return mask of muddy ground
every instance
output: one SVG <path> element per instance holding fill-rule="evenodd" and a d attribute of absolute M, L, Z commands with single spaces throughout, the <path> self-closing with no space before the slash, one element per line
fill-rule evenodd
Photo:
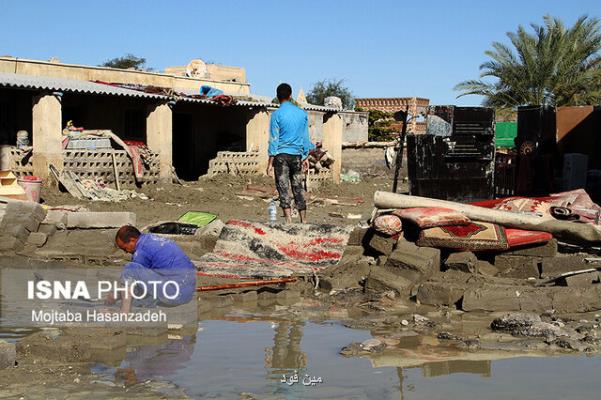
<path fill-rule="evenodd" d="M 82 205 L 92 211 L 128 211 L 136 213 L 139 226 L 144 226 L 161 221 L 174 221 L 187 211 L 193 210 L 215 213 L 224 221 L 235 218 L 263 221 L 268 219 L 268 201 L 257 197 L 253 197 L 244 192 L 249 186 L 275 190 L 273 179 L 266 177 L 241 177 L 230 175 L 222 175 L 211 178 L 203 178 L 196 182 L 187 182 L 183 185 L 173 184 L 143 186 L 138 191 L 147 195 L 149 200 L 130 200 L 117 203 L 95 202 L 75 199 L 67 193 L 47 188 L 42 193 L 43 202 L 49 206 L 72 205 Z M 373 209 L 373 193 L 377 190 L 390 190 L 391 180 L 389 176 L 364 176 L 360 183 L 325 184 L 308 195 L 308 214 L 309 222 L 340 224 L 355 224 L 361 219 L 346 218 L 348 214 L 361 215 L 362 220 L 368 217 Z M 355 205 L 323 205 L 320 199 L 339 200 L 347 204 L 357 201 L 362 203 Z"/>
<path fill-rule="evenodd" d="M 313 277 L 299 278 L 296 283 L 268 287 L 212 291 L 200 293 L 198 320 L 257 321 L 337 321 L 346 327 L 367 330 L 373 338 L 361 343 L 340 343 L 340 354 L 346 357 L 367 357 L 376 365 L 389 363 L 391 359 L 401 367 L 421 365 L 427 362 L 463 359 L 489 359 L 514 357 L 526 354 L 543 356 L 578 353 L 597 354 L 601 352 L 601 314 L 595 312 L 572 314 L 546 310 L 540 313 L 464 312 L 454 306 L 432 306 L 420 304 L 413 292 L 407 296 L 389 288 L 369 288 L 363 283 L 372 270 L 384 262 L 386 257 L 363 255 L 358 261 L 341 268 L 335 267 L 323 273 L 319 282 Z M 60 347 L 49 336 L 63 338 L 62 343 L 82 343 L 81 334 L 91 340 L 88 333 L 75 334 L 56 331 L 40 332 L 21 340 L 17 349 L 17 367 L 0 370 L 0 391 L 6 398 L 82 398 L 87 397 L 102 398 L 169 398 L 186 397 L 177 388 L 159 380 L 139 381 L 117 376 L 108 381 L 95 373 L 91 367 L 103 357 L 95 358 L 76 346 Z M 93 211 L 130 211 L 136 213 L 140 227 L 163 221 L 173 221 L 188 210 L 215 212 L 223 222 L 233 218 L 267 221 L 267 199 L 249 195 L 248 189 L 254 187 L 274 190 L 272 178 L 256 177 L 219 176 L 182 184 L 147 186 L 141 189 L 150 199 L 110 203 L 79 201 L 67 194 L 46 188 L 42 197 L 49 206 L 82 205 Z M 324 185 L 310 193 L 308 214 L 310 222 L 354 225 L 368 218 L 373 208 L 373 193 L 377 190 L 390 190 L 391 178 L 388 170 L 362 171 L 362 182 Z M 442 272 L 434 277 L 450 284 L 461 282 L 466 274 L 454 273 L 458 276 Z M 200 286 L 232 282 L 228 279 L 200 277 Z M 472 279 L 474 283 L 495 279 L 480 275 Z M 515 280 L 515 284 L 527 286 L 529 281 Z M 241 398 L 261 398 L 242 394 Z M 407 191 L 404 182 L 400 191 Z"/>

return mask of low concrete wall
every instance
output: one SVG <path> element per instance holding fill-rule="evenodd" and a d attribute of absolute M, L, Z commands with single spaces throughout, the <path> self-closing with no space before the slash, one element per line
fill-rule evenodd
<path fill-rule="evenodd" d="M 343 120 L 343 142 L 364 142 L 368 141 L 368 112 L 339 112 Z"/>
<path fill-rule="evenodd" d="M 370 173 L 368 174 L 388 175 L 392 176 L 392 170 L 389 170 L 386 166 L 384 156 L 384 149 L 380 148 L 365 148 L 361 149 L 342 149 L 342 171 L 350 169 L 355 170 L 361 174 Z"/>

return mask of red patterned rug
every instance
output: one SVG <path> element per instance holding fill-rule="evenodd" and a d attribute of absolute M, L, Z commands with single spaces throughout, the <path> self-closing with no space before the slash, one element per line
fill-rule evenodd
<path fill-rule="evenodd" d="M 472 251 L 493 250 L 507 250 L 509 246 L 504 228 L 501 226 L 484 222 L 473 222 L 467 225 L 438 227 L 421 230 L 417 245 L 422 246 L 460 249 Z"/>
<path fill-rule="evenodd" d="M 199 270 L 208 275 L 243 277 L 278 277 L 296 274 L 311 274 L 320 269 L 337 264 L 342 255 L 353 226 L 343 226 L 302 224 L 276 225 L 272 227 L 261 223 L 239 220 L 230 220 L 223 229 L 213 252 L 205 255 L 196 264 Z"/>

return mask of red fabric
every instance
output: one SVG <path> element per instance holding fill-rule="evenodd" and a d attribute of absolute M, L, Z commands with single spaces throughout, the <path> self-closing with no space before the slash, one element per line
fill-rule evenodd
<path fill-rule="evenodd" d="M 505 228 L 506 237 L 510 248 L 515 247 L 543 243 L 547 242 L 553 238 L 553 235 L 547 232 L 538 231 L 520 230 L 522 229 Z"/>
<path fill-rule="evenodd" d="M 505 229 L 501 226 L 484 222 L 473 222 L 469 224 L 461 226 L 450 226 L 429 228 L 421 231 L 417 243 L 420 246 L 436 247 L 458 249 L 473 251 L 494 250 L 507 250 L 509 247 L 505 233 Z"/>

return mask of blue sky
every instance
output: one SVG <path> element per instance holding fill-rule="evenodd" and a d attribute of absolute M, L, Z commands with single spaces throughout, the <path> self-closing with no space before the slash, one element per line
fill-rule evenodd
<path fill-rule="evenodd" d="M 478 77 L 478 67 L 485 59 L 484 52 L 494 40 L 506 41 L 505 33 L 516 29 L 519 24 L 541 23 L 543 14 L 558 16 L 570 24 L 581 14 L 601 17 L 601 1 L 531 0 L 491 2 L 477 1 L 372 1 L 296 0 L 142 1 L 56 1 L 0 0 L 0 54 L 27 58 L 46 59 L 56 56 L 64 62 L 96 65 L 106 60 L 129 52 L 147 58 L 149 66 L 159 70 L 172 65 L 184 65 L 193 58 L 225 64 L 245 67 L 254 93 L 271 96 L 276 85 L 284 80 L 296 88 L 303 87 L 307 92 L 315 81 L 330 78 L 344 79 L 356 97 L 383 97 L 408 96 L 429 97 L 434 104 L 480 104 L 480 99 L 474 96 L 457 99 L 452 87 L 461 80 Z"/>

